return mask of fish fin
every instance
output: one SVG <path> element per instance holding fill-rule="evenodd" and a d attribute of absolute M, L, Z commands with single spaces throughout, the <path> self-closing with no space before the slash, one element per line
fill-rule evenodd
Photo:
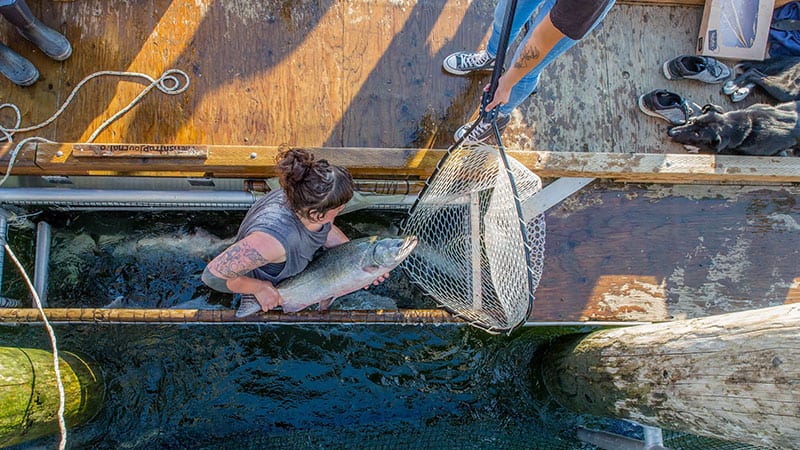
<path fill-rule="evenodd" d="M 320 301 L 319 306 L 319 311 L 324 311 L 328 309 L 336 298 L 337 297 L 331 297 L 331 298 L 324 300 Z"/>
<path fill-rule="evenodd" d="M 235 313 L 235 317 L 240 318 L 246 317 L 261 311 L 262 309 L 260 303 L 251 295 L 243 295 L 241 298 L 239 307 Z"/>

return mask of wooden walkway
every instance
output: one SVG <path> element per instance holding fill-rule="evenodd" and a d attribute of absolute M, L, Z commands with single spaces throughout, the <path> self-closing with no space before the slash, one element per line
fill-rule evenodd
<path fill-rule="evenodd" d="M 101 70 L 141 72 L 156 77 L 172 67 L 186 72 L 192 81 L 187 92 L 172 97 L 153 91 L 137 107 L 97 136 L 97 143 L 181 144 L 205 148 L 206 157 L 176 160 L 75 158 L 73 144 L 40 145 L 23 152 L 14 168 L 22 175 L 147 175 L 247 177 L 269 177 L 277 145 L 317 148 L 333 162 L 348 165 L 357 176 L 424 179 L 447 146 L 454 130 L 472 116 L 489 75 L 454 77 L 441 71 L 441 60 L 450 52 L 482 46 L 495 2 L 491 0 L 253 2 L 249 1 L 121 0 L 58 2 L 30 0 L 31 7 L 46 22 L 66 32 L 76 50 L 64 64 L 50 61 L 0 22 L 0 37 L 38 66 L 43 78 L 34 86 L 21 89 L 1 79 L 2 101 L 20 106 L 24 127 L 46 120 L 84 77 Z M 503 140 L 516 157 L 545 178 L 585 176 L 604 177 L 547 213 L 545 269 L 531 320 L 536 322 L 607 321 L 656 321 L 713 314 L 800 301 L 800 216 L 798 159 L 689 156 L 666 137 L 666 123 L 640 113 L 636 97 L 655 88 L 668 88 L 700 104 L 710 102 L 733 110 L 764 99 L 756 94 L 733 106 L 715 85 L 663 79 L 661 63 L 680 54 L 692 53 L 702 10 L 694 0 L 689 6 L 656 6 L 639 2 L 618 3 L 598 30 L 554 63 L 543 75 L 539 92 L 516 112 Z M 16 141 L 36 134 L 60 143 L 84 143 L 97 127 L 134 98 L 144 86 L 139 82 L 107 77 L 91 80 L 57 121 L 40 131 L 15 135 Z M 8 124 L 8 110 L 0 110 L 0 120 Z"/>
<path fill-rule="evenodd" d="M 477 49 L 486 41 L 494 0 L 312 1 L 287 2 L 238 0 L 134 0 L 70 1 L 28 0 L 33 10 L 43 21 L 63 31 L 75 47 L 72 57 L 62 64 L 49 60 L 29 42 L 21 39 L 6 21 L 0 21 L 0 38 L 37 65 L 42 79 L 30 88 L 19 88 L 2 78 L 2 100 L 19 106 L 23 114 L 22 126 L 36 125 L 51 116 L 81 80 L 97 71 L 130 71 L 157 77 L 168 69 L 183 69 L 191 79 L 188 91 L 175 97 L 153 92 L 128 114 L 99 135 L 95 142 L 333 147 L 445 148 L 452 143 L 452 133 L 474 113 L 489 73 L 466 77 L 451 76 L 441 69 L 442 58 L 454 51 Z M 636 106 L 637 96 L 656 88 L 669 88 L 701 104 L 711 102 L 733 107 L 716 85 L 663 79 L 661 63 L 679 54 L 692 53 L 702 11 L 699 6 L 652 6 L 653 1 L 617 4 L 597 30 L 554 63 L 542 76 L 539 92 L 518 110 L 504 139 L 507 147 L 531 150 L 658 153 L 684 151 L 666 138 L 666 123 L 642 114 Z M 144 88 L 140 80 L 103 77 L 88 82 L 59 120 L 44 129 L 18 135 L 16 140 L 36 134 L 58 142 L 85 142 L 101 123 L 130 102 Z M 8 123 L 8 111 L 0 111 L 4 123 Z"/>

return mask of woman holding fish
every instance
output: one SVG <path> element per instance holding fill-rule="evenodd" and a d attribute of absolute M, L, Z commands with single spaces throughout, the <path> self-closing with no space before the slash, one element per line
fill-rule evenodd
<path fill-rule="evenodd" d="M 354 187 L 351 175 L 345 168 L 329 164 L 326 160 L 316 160 L 313 154 L 303 149 L 290 149 L 279 153 L 277 164 L 281 189 L 270 192 L 251 207 L 240 226 L 236 242 L 211 261 L 205 269 L 202 279 L 211 288 L 222 292 L 243 294 L 237 316 L 242 317 L 262 310 L 268 311 L 282 305 L 284 300 L 275 286 L 280 282 L 303 271 L 321 247 L 331 248 L 349 241 L 348 237 L 332 222 L 353 196 Z M 384 279 L 381 275 L 376 283 Z"/>

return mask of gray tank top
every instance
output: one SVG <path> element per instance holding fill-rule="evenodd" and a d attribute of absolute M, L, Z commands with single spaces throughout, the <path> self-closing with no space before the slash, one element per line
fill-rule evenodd
<path fill-rule="evenodd" d="M 257 279 L 269 281 L 276 284 L 283 280 L 299 273 L 305 268 L 312 259 L 316 251 L 320 249 L 326 241 L 331 227 L 330 223 L 325 224 L 321 230 L 316 232 L 308 230 L 289 207 L 283 190 L 279 189 L 270 192 L 252 205 L 241 224 L 237 236 L 237 241 L 241 240 L 254 231 L 260 231 L 271 235 L 281 243 L 286 252 L 286 263 L 270 263 L 252 271 L 251 276 Z"/>

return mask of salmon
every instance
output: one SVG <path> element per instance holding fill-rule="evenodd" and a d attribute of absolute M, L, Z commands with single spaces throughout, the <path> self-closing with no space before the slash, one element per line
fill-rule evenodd
<path fill-rule="evenodd" d="M 326 250 L 309 264 L 304 271 L 281 282 L 276 286 L 283 300 L 282 311 L 290 313 L 298 312 L 312 305 L 319 304 L 321 310 L 327 309 L 335 298 L 351 293 L 368 285 L 400 264 L 413 250 L 417 244 L 417 239 L 414 235 L 398 238 L 372 236 L 349 241 L 341 245 Z M 236 314 L 237 317 L 244 317 L 260 311 L 261 307 L 254 298 L 243 296 L 243 301 Z"/>

